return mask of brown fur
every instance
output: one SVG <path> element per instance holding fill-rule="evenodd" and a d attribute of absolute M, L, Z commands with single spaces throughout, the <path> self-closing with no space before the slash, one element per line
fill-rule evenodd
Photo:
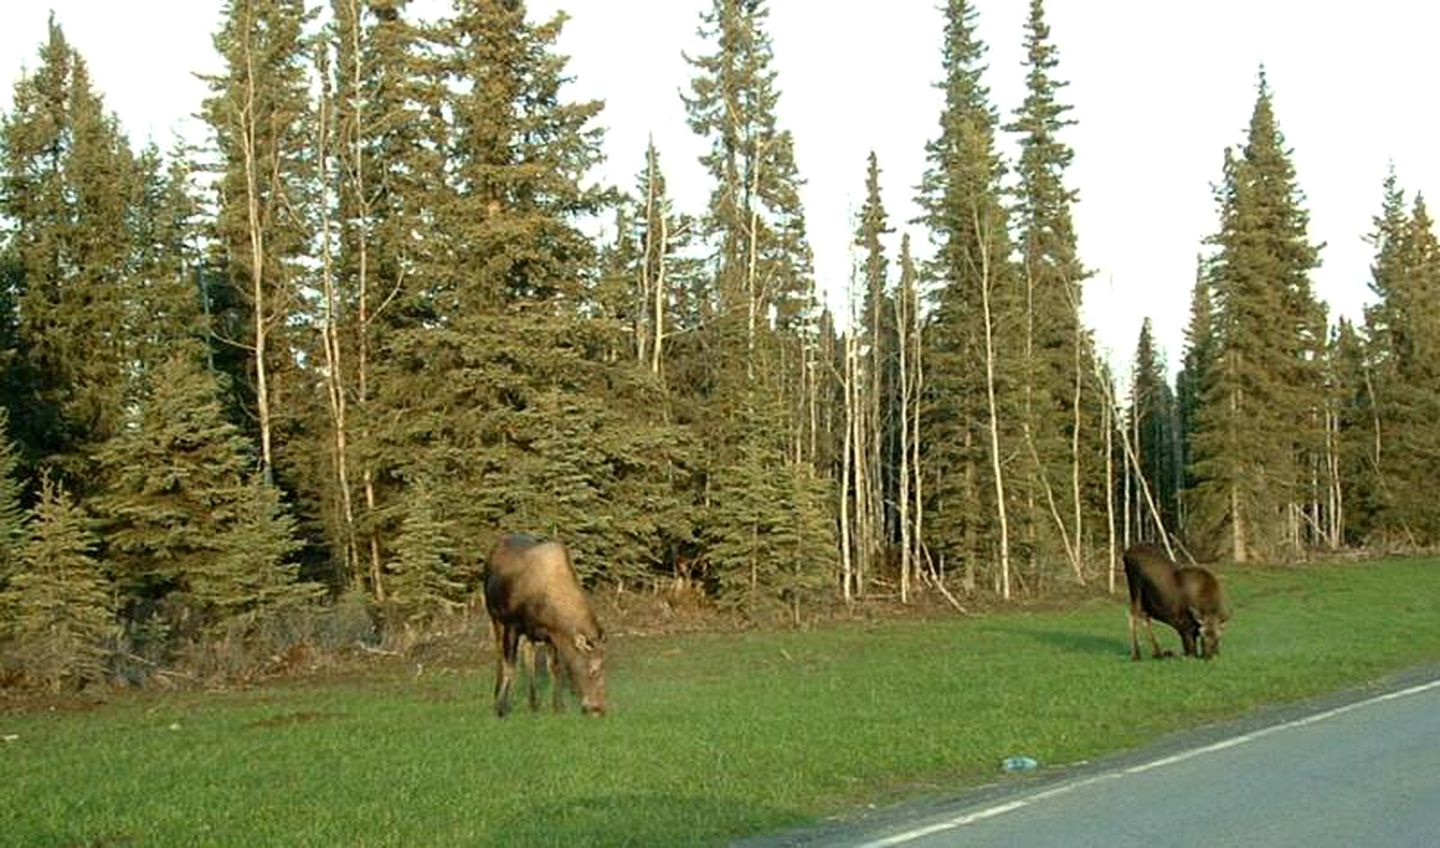
<path fill-rule="evenodd" d="M 1130 599 L 1129 614 L 1129 630 L 1134 661 L 1140 659 L 1137 623 L 1144 622 L 1154 657 L 1159 658 L 1171 654 L 1161 650 L 1153 632 L 1151 619 L 1157 619 L 1173 627 L 1180 635 L 1185 655 L 1212 659 L 1219 654 L 1220 638 L 1229 616 L 1218 580 L 1211 572 L 1197 566 L 1179 567 L 1156 545 L 1142 542 L 1126 550 L 1123 556 Z"/>
<path fill-rule="evenodd" d="M 527 535 L 503 535 L 491 552 L 485 575 L 485 596 L 495 638 L 497 662 L 495 692 L 497 715 L 508 714 L 510 690 L 522 635 L 535 647 L 528 660 L 531 708 L 539 707 L 535 684 L 539 655 L 543 655 L 550 674 L 556 710 L 561 709 L 560 677 L 567 677 L 580 699 L 583 713 L 604 714 L 603 633 L 577 580 L 567 549 L 557 542 L 543 542 Z"/>

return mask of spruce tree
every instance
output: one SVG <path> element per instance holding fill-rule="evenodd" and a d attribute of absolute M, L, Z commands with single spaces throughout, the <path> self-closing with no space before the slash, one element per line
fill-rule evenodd
<path fill-rule="evenodd" d="M 294 567 L 285 564 L 295 547 L 293 521 L 286 518 L 273 487 L 251 480 L 257 457 L 251 442 L 226 418 L 216 377 L 198 365 L 192 356 L 174 355 L 149 376 L 147 395 L 139 404 L 135 420 L 101 449 L 99 459 L 108 488 L 95 501 L 104 523 L 107 564 L 115 576 L 128 620 L 139 626 L 161 610 L 170 610 L 168 625 L 193 624 L 204 630 L 220 626 L 230 616 L 259 609 L 294 581 Z"/>
<path fill-rule="evenodd" d="M 479 0 L 461 3 L 438 31 L 448 77 L 446 112 L 455 120 L 444 142 L 454 173 L 433 209 L 449 268 L 422 269 L 433 306 L 431 318 L 391 331 L 374 402 L 389 412 L 377 450 L 396 462 L 379 482 L 393 491 L 377 518 L 398 532 L 406 479 L 433 479 L 438 512 L 461 527 L 515 529 L 557 536 L 570 544 L 583 579 L 604 579 L 629 568 L 636 547 L 662 549 L 652 527 L 620 518 L 647 506 L 619 497 L 666 498 L 664 479 L 653 476 L 671 456 L 647 456 L 666 429 L 655 383 L 630 357 L 620 358 L 594 245 L 581 229 L 584 221 L 606 210 L 609 195 L 589 185 L 589 170 L 599 158 L 599 132 L 590 125 L 601 105 L 565 98 L 565 60 L 553 51 L 565 18 L 531 24 L 520 3 Z M 455 562 L 462 572 L 477 566 L 483 550 L 465 546 Z"/>
<path fill-rule="evenodd" d="M 1383 195 L 1381 213 L 1372 219 L 1374 229 L 1366 237 L 1375 250 L 1375 257 L 1371 269 L 1370 289 L 1377 299 L 1365 312 L 1365 318 L 1369 353 L 1377 366 L 1387 369 L 1395 367 L 1395 351 L 1405 345 L 1407 334 L 1405 325 L 1410 298 L 1407 288 L 1409 271 L 1404 264 L 1404 252 L 1409 221 L 1404 192 L 1399 186 L 1393 167 L 1387 174 L 1382 187 Z"/>
<path fill-rule="evenodd" d="M 807 428 L 818 386 L 814 377 L 822 339 L 803 209 L 792 135 L 777 123 L 778 90 L 765 0 L 716 0 L 701 16 L 700 34 L 712 52 L 688 60 L 696 72 L 684 101 L 691 128 L 711 145 L 701 160 L 715 184 L 702 228 L 710 249 L 711 286 L 706 297 L 711 314 L 698 341 L 706 355 L 689 399 L 706 463 L 696 486 L 707 508 L 702 531 L 722 594 L 754 607 L 763 592 L 764 556 L 789 518 L 783 489 L 761 471 L 814 460 Z M 817 550 L 832 539 L 810 538 L 805 541 Z"/>
<path fill-rule="evenodd" d="M 5 655 L 23 679 L 56 692 L 103 680 L 116 629 L 112 593 L 95 555 L 98 539 L 88 518 L 61 484 L 46 476 L 41 482 L 38 500 L 30 512 L 28 537 L 20 552 L 21 569 L 0 593 L 0 641 L 6 643 Z"/>
<path fill-rule="evenodd" d="M 87 64 L 67 42 L 59 25 L 51 18 L 48 41 L 41 48 L 39 68 L 16 83 L 13 111 L 0 124 L 0 148 L 7 177 L 0 207 L 10 230 L 9 246 L 19 294 L 17 348 L 23 401 L 12 405 L 14 433 L 31 454 L 48 457 L 51 466 L 61 468 L 79 492 L 91 481 L 86 452 L 115 431 L 123 403 L 127 372 L 127 306 L 131 281 L 130 208 L 136 168 L 127 142 L 91 84 Z"/>
<path fill-rule="evenodd" d="M 1065 185 L 1065 173 L 1073 160 L 1073 150 L 1060 139 L 1061 131 L 1075 123 L 1058 96 L 1067 84 L 1054 76 L 1059 63 L 1041 0 L 1031 0 L 1026 27 L 1026 98 L 1006 130 L 1018 134 L 1021 152 L 1018 162 L 1015 213 L 1024 295 L 1023 347 L 1019 371 L 1022 425 L 1031 462 L 1018 480 L 1025 488 L 1027 534 L 1032 540 L 1032 556 L 1042 561 L 1069 558 L 1076 579 L 1083 579 L 1082 563 L 1078 560 L 1084 507 L 1081 478 L 1095 475 L 1092 463 L 1083 463 L 1085 439 L 1081 392 L 1093 370 L 1080 326 L 1081 284 L 1087 273 L 1079 261 L 1071 209 L 1078 195 Z M 1041 505 L 1065 503 L 1063 520 L 1058 510 Z M 1048 509 L 1053 517 L 1039 514 Z"/>
<path fill-rule="evenodd" d="M 1395 395 L 1403 393 L 1400 364 L 1410 349 L 1413 327 L 1409 325 L 1414 301 L 1414 268 L 1408 267 L 1410 222 L 1405 195 L 1392 168 L 1384 180 L 1381 213 L 1372 219 L 1374 228 L 1366 238 L 1376 251 L 1369 286 L 1377 301 L 1365 310 L 1365 339 L 1358 372 L 1364 391 L 1357 404 L 1368 413 L 1370 437 L 1365 440 L 1366 447 L 1362 452 L 1369 491 L 1367 521 L 1357 524 L 1378 541 L 1395 538 L 1414 543 L 1413 532 L 1402 526 L 1388 505 L 1396 500 L 1398 491 L 1385 474 L 1397 464 L 1391 462 L 1388 435 L 1395 425 L 1402 405 Z"/>
<path fill-rule="evenodd" d="M 769 13 L 765 0 L 714 0 L 710 10 L 702 14 L 700 34 L 715 52 L 688 60 L 698 74 L 691 80 L 691 96 L 683 98 L 692 130 L 711 141 L 711 150 L 701 159 L 715 183 L 704 225 L 716 247 L 717 295 L 722 313 L 744 320 L 746 353 L 752 360 L 759 345 L 757 338 L 773 309 L 776 329 L 792 329 L 808 310 L 811 293 L 809 251 L 798 191 L 801 181 L 795 161 L 792 133 L 779 127 L 776 112 L 779 98 L 771 38 L 765 27 Z"/>
<path fill-rule="evenodd" d="M 943 57 L 945 103 L 938 137 L 927 144 L 928 168 L 921 182 L 919 202 L 936 251 L 925 272 L 937 292 L 926 337 L 925 457 L 927 476 L 937 481 L 931 492 L 931 547 L 954 567 L 964 567 L 969 584 L 993 561 L 999 567 L 989 574 L 1003 596 L 1011 594 L 1009 517 L 1012 511 L 1005 488 L 1005 466 L 1012 454 L 1013 434 L 1000 423 L 1013 420 L 1013 360 L 1002 342 L 1018 337 L 1013 326 L 1018 306 L 1009 258 L 1008 216 L 1001 199 L 1001 182 L 1005 169 L 994 143 L 998 119 L 982 80 L 986 47 L 976 32 L 977 11 L 967 0 L 949 0 L 945 9 L 946 21 Z"/>
<path fill-rule="evenodd" d="M 1214 378 L 1201 404 L 1195 441 L 1196 523 L 1201 534 L 1226 533 L 1226 549 L 1237 560 L 1295 550 L 1306 542 L 1303 517 L 1311 502 L 1309 464 L 1321 451 L 1323 310 L 1311 293 L 1309 273 L 1318 263 L 1318 252 L 1306 235 L 1308 217 L 1285 143 L 1274 116 L 1272 96 L 1263 74 L 1246 144 L 1238 158 L 1227 152 L 1224 183 L 1220 191 L 1221 221 L 1212 268 L 1217 343 Z"/>
<path fill-rule="evenodd" d="M 204 621 L 229 638 L 253 638 L 268 620 L 285 615 L 305 603 L 317 600 L 323 588 L 300 579 L 295 559 L 300 543 L 295 519 L 289 514 L 279 489 L 260 474 L 252 474 L 228 493 L 232 499 L 231 512 L 217 544 L 217 555 L 188 576 L 188 594 L 200 608 Z"/>
<path fill-rule="evenodd" d="M 1381 529 L 1389 538 L 1426 546 L 1440 537 L 1440 525 L 1425 494 L 1428 476 L 1440 472 L 1440 402 L 1433 389 L 1440 377 L 1440 344 L 1435 340 L 1440 329 L 1440 247 L 1423 197 L 1417 194 L 1400 235 L 1397 262 L 1386 263 L 1393 274 L 1378 311 L 1388 314 L 1380 348 L 1389 356 L 1380 364 L 1377 391 L 1382 438 L 1378 461 L 1382 508 L 1377 518 Z"/>
<path fill-rule="evenodd" d="M 454 568 L 455 529 L 438 514 L 432 484 L 422 479 L 409 486 L 409 508 L 402 522 L 400 533 L 395 542 L 395 555 L 390 563 L 388 602 L 392 608 L 388 618 L 411 628 L 421 626 L 438 615 L 458 607 L 466 586 Z"/>

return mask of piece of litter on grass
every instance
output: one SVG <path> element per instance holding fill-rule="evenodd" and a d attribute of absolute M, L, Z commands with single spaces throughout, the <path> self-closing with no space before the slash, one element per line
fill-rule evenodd
<path fill-rule="evenodd" d="M 168 726 L 168 730 L 173 731 L 177 731 L 181 729 L 181 725 L 177 722 L 172 723 Z"/>
<path fill-rule="evenodd" d="M 0 740 L 6 743 L 12 743 L 16 741 L 20 738 L 18 734 L 7 734 L 0 736 Z"/>
<path fill-rule="evenodd" d="M 1001 764 L 1002 770 L 1006 772 L 1028 771 L 1036 769 L 1039 765 L 1038 761 L 1033 758 L 1026 756 L 1011 756 L 1004 759 Z"/>

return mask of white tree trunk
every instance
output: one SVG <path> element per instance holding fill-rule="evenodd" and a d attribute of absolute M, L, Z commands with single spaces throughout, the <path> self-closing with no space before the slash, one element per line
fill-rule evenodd
<path fill-rule="evenodd" d="M 1006 600 L 1011 599 L 1011 584 L 1008 517 L 1003 472 L 1000 456 L 1000 444 L 998 424 L 998 410 L 995 386 L 996 353 L 994 343 L 993 320 L 990 298 L 991 281 L 988 233 L 981 225 L 978 210 L 972 210 L 975 233 L 981 245 L 981 274 L 980 285 L 984 325 L 986 384 L 991 465 L 997 506 L 997 516 L 1000 528 L 1001 595 Z"/>

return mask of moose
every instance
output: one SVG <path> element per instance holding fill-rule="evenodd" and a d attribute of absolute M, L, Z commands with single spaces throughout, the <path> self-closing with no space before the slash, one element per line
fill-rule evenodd
<path fill-rule="evenodd" d="M 1174 655 L 1168 651 L 1162 651 L 1153 632 L 1151 618 L 1157 619 L 1172 626 L 1180 635 L 1185 656 L 1197 656 L 1197 639 L 1204 659 L 1208 660 L 1218 656 L 1221 636 L 1229 615 L 1218 580 L 1209 570 L 1196 566 L 1179 567 L 1159 546 L 1143 542 L 1124 551 L 1123 559 L 1130 600 L 1128 620 L 1133 661 L 1141 659 L 1136 620 L 1143 620 L 1155 658 Z"/>
<path fill-rule="evenodd" d="M 495 709 L 498 716 L 505 717 L 510 709 L 510 693 L 521 636 L 528 640 L 534 649 L 528 662 L 530 707 L 537 710 L 536 657 L 543 654 L 549 671 L 555 710 L 562 709 L 561 678 L 567 678 L 580 699 L 583 714 L 604 715 L 605 705 L 603 633 L 580 586 L 566 546 L 554 541 L 545 541 L 523 534 L 502 535 L 490 554 L 484 576 L 484 594 L 494 636 L 496 655 Z"/>

